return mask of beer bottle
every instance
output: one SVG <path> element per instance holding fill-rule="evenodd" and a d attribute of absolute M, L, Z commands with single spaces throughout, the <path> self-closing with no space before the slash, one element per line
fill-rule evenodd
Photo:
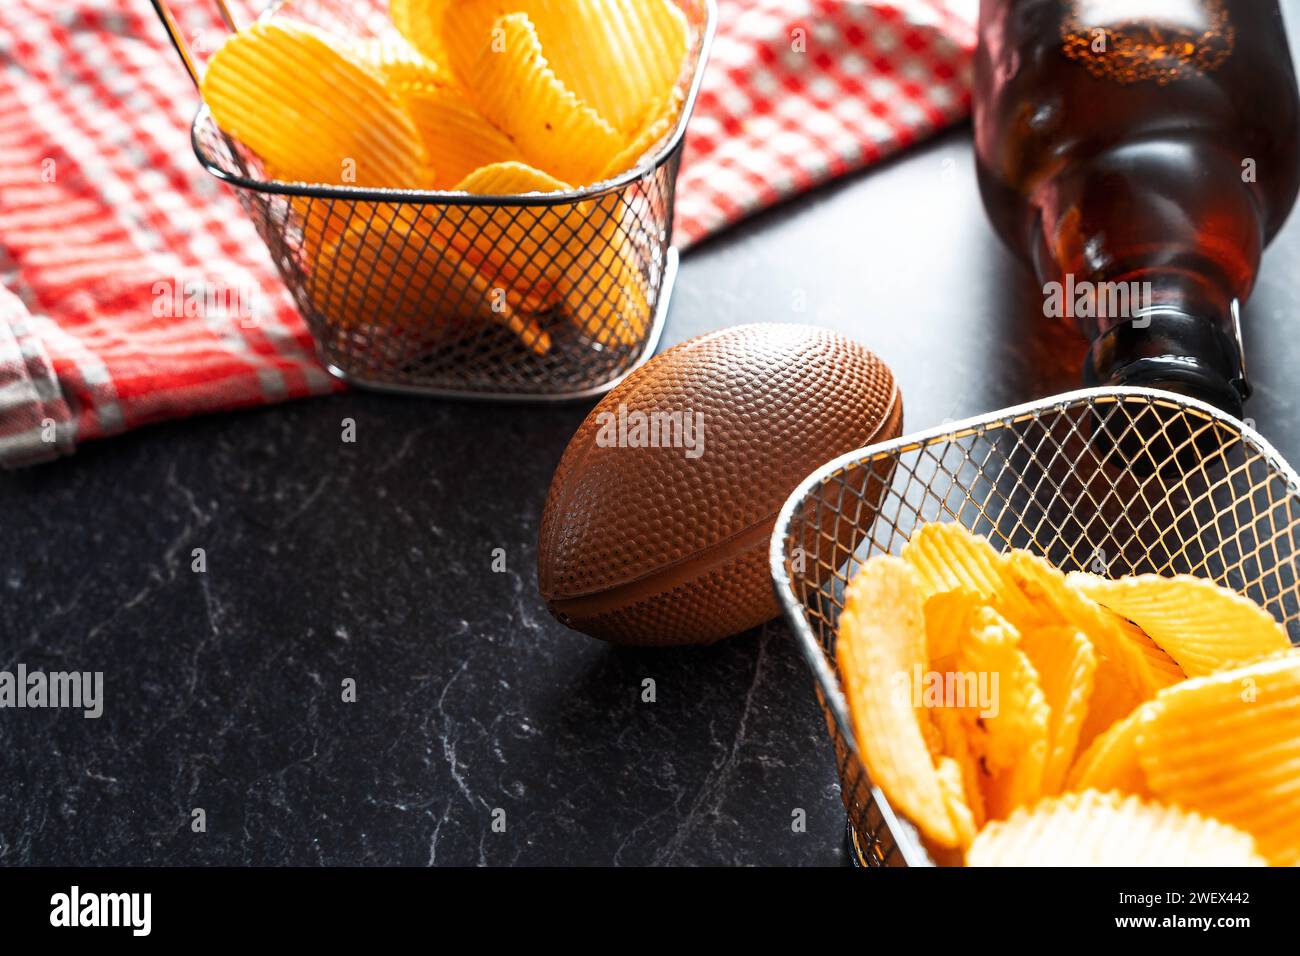
<path fill-rule="evenodd" d="M 974 109 L 978 174 L 984 204 L 1001 239 L 1030 263 L 1044 289 L 1044 312 L 1074 321 L 1092 343 L 1083 368 L 1088 383 L 1148 385 L 1198 397 L 1239 416 L 1249 392 L 1241 347 L 1240 310 L 1255 282 L 1262 250 L 1288 215 L 1300 186 L 1300 117 L 1295 76 L 1277 0 L 981 0 Z"/>

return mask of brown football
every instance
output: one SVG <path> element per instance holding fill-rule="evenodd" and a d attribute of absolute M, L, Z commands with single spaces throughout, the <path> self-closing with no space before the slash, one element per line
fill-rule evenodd
<path fill-rule="evenodd" d="M 755 626 L 779 614 L 768 569 L 768 543 L 778 511 L 798 483 L 826 460 L 900 434 L 903 402 L 890 369 L 863 346 L 828 330 L 788 324 L 749 324 L 703 335 L 670 349 L 630 375 L 595 407 L 567 446 L 553 478 L 542 517 L 538 554 L 540 590 L 552 613 L 570 627 L 610 642 L 645 645 L 705 644 Z"/>

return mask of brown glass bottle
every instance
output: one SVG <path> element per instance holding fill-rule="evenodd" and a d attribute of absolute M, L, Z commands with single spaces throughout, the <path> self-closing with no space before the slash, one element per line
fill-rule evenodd
<path fill-rule="evenodd" d="M 1239 415 L 1248 390 L 1240 344 L 1239 308 L 1253 288 L 1263 248 L 1287 217 L 1300 187 L 1300 118 L 1295 77 L 1277 0 L 981 0 L 974 113 L 979 182 L 987 211 L 1004 242 L 1030 262 L 1044 288 L 1045 314 L 1065 313 L 1092 342 L 1084 368 L 1088 382 L 1152 385 L 1199 397 Z"/>

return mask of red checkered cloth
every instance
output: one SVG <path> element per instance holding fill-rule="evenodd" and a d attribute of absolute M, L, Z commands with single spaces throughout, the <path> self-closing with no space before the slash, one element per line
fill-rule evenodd
<path fill-rule="evenodd" d="M 323 393 L 342 387 L 317 362 L 308 333 L 237 199 L 200 169 L 190 149 L 188 128 L 197 97 L 150 6 L 142 0 L 5 0 L 0 11 L 0 465 L 26 464 L 70 452 L 77 443 L 160 420 Z M 719 28 L 705 84 L 693 118 L 679 184 L 677 238 L 685 246 L 759 209 L 879 159 L 961 118 L 969 106 L 968 77 L 974 38 L 972 0 L 720 0 Z M 182 28 L 190 38 L 221 35 L 212 0 L 169 0 Z"/>
<path fill-rule="evenodd" d="M 719 0 L 719 25 L 705 79 L 690 125 L 678 188 L 677 233 L 685 246 L 762 208 L 877 161 L 963 118 L 969 110 L 970 65 L 975 41 L 975 0 Z"/>

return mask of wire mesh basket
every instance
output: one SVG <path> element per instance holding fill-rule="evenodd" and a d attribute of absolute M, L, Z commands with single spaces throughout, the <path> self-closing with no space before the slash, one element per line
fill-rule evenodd
<path fill-rule="evenodd" d="M 588 397 L 607 391 L 655 351 L 676 276 L 678 251 L 671 245 L 675 186 L 688 121 L 701 81 L 716 18 L 714 0 L 673 0 L 685 13 L 691 29 L 690 51 L 679 85 L 683 104 L 675 128 L 633 169 L 607 182 L 568 192 L 507 196 L 284 183 L 268 179 L 258 157 L 219 130 L 206 106 L 199 109 L 192 126 L 192 145 L 206 171 L 233 187 L 306 321 L 324 365 L 335 375 L 357 385 L 399 392 L 486 398 L 556 400 Z M 297 0 L 273 5 L 263 16 L 284 16 L 349 37 L 374 37 L 389 29 L 383 16 L 386 0 Z M 173 31 L 173 40 L 194 75 L 190 55 Z"/>
<path fill-rule="evenodd" d="M 1287 627 L 1293 641 L 1300 639 L 1300 478 L 1254 430 L 1207 405 L 1162 391 L 1111 387 L 1074 392 L 869 447 L 825 464 L 798 487 L 779 513 L 769 556 L 778 598 L 814 675 L 815 688 L 833 738 L 841 789 L 850 824 L 849 842 L 862 866 L 934 865 L 914 826 L 895 812 L 868 778 L 858 754 L 833 651 L 845 585 L 863 562 L 876 554 L 898 554 L 914 529 L 929 521 L 956 521 L 1003 549 L 1026 548 L 1044 556 L 1064 570 L 1087 570 L 1112 576 L 1146 573 L 1199 575 L 1250 596 Z"/>

